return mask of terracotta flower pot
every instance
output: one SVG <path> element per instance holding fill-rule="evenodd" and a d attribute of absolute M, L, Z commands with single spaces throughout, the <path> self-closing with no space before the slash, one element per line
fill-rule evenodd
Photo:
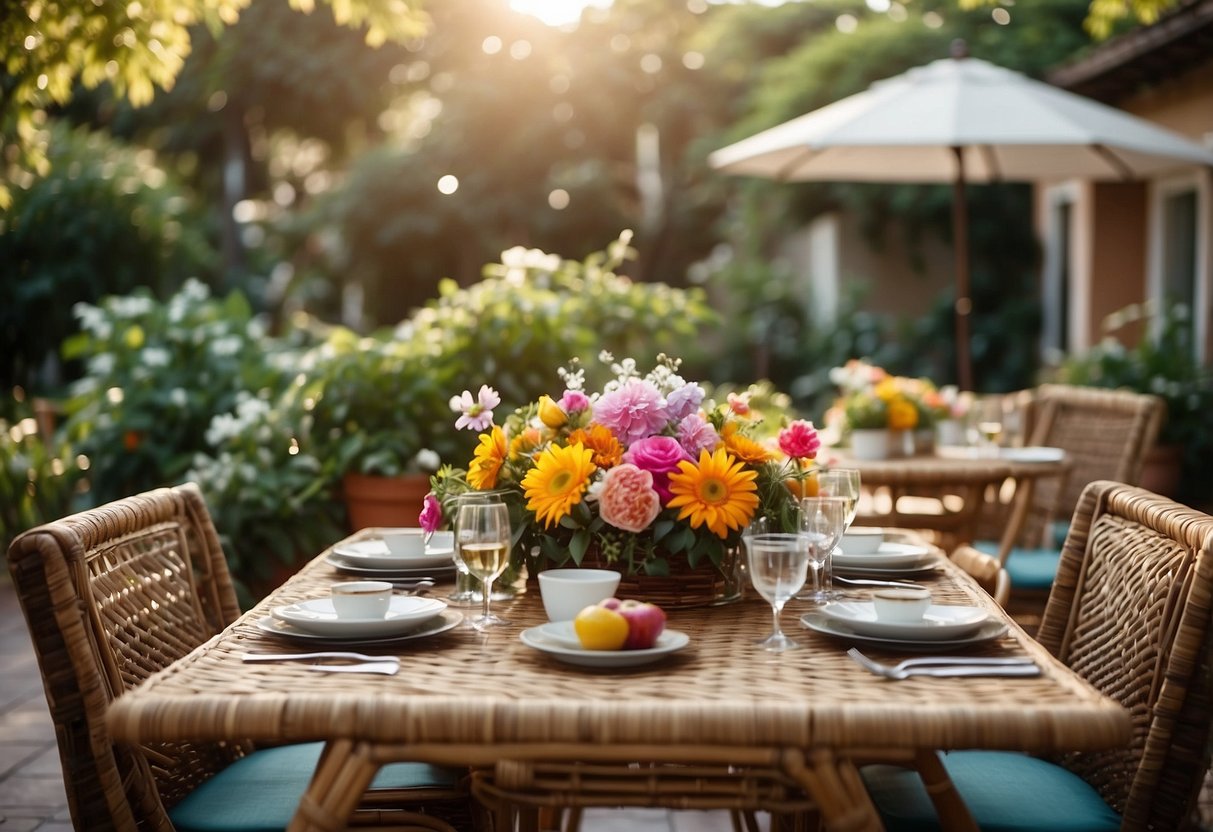
<path fill-rule="evenodd" d="M 343 478 L 343 494 L 347 507 L 349 524 L 352 531 L 370 527 L 417 527 L 424 498 L 430 491 L 430 481 L 428 475 L 419 474 L 400 477 L 389 477 L 348 473 Z"/>

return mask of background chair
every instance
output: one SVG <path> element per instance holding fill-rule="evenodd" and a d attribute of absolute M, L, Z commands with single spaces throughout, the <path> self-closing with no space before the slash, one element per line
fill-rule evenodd
<path fill-rule="evenodd" d="M 1001 606 L 1005 607 L 1010 597 L 1011 585 L 1008 573 L 994 556 L 984 553 L 968 545 L 959 547 L 949 555 L 950 559 L 968 574 Z"/>
<path fill-rule="evenodd" d="M 1133 738 L 1125 749 L 1064 755 L 1051 762 L 1016 753 L 961 751 L 943 755 L 944 765 L 981 829 L 1179 829 L 1194 825 L 1193 812 L 1208 761 L 1208 744 L 1213 706 L 1213 684 L 1209 632 L 1213 614 L 1213 518 L 1142 489 L 1102 480 L 1084 489 L 1063 549 L 1061 563 L 1038 635 L 1044 646 L 1101 692 L 1126 706 L 1134 723 Z M 886 765 L 864 769 L 865 781 L 891 829 L 935 828 L 933 808 L 915 773 Z"/>
<path fill-rule="evenodd" d="M 997 555 L 1007 570 L 1014 590 L 1013 601 L 1026 600 L 1039 614 L 1056 573 L 1066 521 L 1071 517 L 1087 484 L 1101 479 L 1136 485 L 1140 477 L 1144 460 L 1156 440 L 1164 415 L 1164 402 L 1156 396 L 1128 392 L 1049 384 L 1037 388 L 1030 411 L 1029 445 L 1063 448 L 1071 465 L 1067 477 L 1042 479 L 1017 490 L 1010 525 L 999 543 L 980 541 L 976 548 Z"/>
<path fill-rule="evenodd" d="M 318 742 L 256 751 L 248 744 L 171 744 L 131 748 L 113 744 L 106 728 L 106 711 L 113 699 L 198 646 L 236 619 L 239 609 L 218 537 L 198 488 L 189 484 L 134 496 L 33 529 L 15 539 L 9 549 L 10 571 L 30 630 L 56 732 L 70 809 L 76 828 L 93 830 L 272 830 L 285 828 L 310 778 L 323 746 Z M 383 768 L 374 785 L 389 789 L 364 816 L 368 822 L 405 828 L 453 830 L 447 822 L 410 811 L 393 811 L 405 800 L 416 809 L 426 800 L 462 819 L 469 817 L 468 793 L 459 782 L 459 773 L 411 763 Z"/>

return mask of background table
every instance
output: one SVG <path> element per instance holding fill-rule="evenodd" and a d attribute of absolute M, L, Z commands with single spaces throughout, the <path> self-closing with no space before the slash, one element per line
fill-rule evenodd
<path fill-rule="evenodd" d="M 403 660 L 396 677 L 314 673 L 297 664 L 243 665 L 243 652 L 299 647 L 259 631 L 254 622 L 275 605 L 324 595 L 337 573 L 319 558 L 226 631 L 112 705 L 109 724 L 117 739 L 128 742 L 246 738 L 276 742 L 328 740 L 329 748 L 291 829 L 340 829 L 379 765 L 399 758 L 483 767 L 488 780 L 508 791 L 537 762 L 652 763 L 655 787 L 668 782 L 677 797 L 676 763 L 692 766 L 743 767 L 770 773 L 766 782 L 800 787 L 815 801 L 829 828 L 868 828 L 879 823 L 858 774 L 858 765 L 873 759 L 916 765 L 928 778 L 943 779 L 942 802 L 952 797 L 934 748 L 999 748 L 1041 752 L 1115 747 L 1128 741 L 1127 713 L 1058 663 L 1014 625 L 983 653 L 1032 655 L 1045 669 L 1041 678 L 912 679 L 896 683 L 867 673 L 845 656 L 845 643 L 801 629 L 795 622 L 809 605 L 793 601 L 785 612 L 785 624 L 807 647 L 775 657 L 753 646 L 771 627 L 768 604 L 752 597 L 728 606 L 671 612 L 668 626 L 690 634 L 690 647 L 655 664 L 626 670 L 592 670 L 565 665 L 520 643 L 520 629 L 544 621 L 537 591 L 498 609 L 516 625 L 486 634 L 458 631 L 392 648 Z M 1003 614 L 968 577 L 942 558 L 930 585 L 938 601 L 982 605 L 999 617 Z"/>

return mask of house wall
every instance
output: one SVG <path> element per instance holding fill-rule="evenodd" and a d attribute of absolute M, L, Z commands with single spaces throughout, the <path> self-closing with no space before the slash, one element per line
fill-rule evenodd
<path fill-rule="evenodd" d="M 1107 315 L 1145 298 L 1147 288 L 1146 274 L 1147 256 L 1147 186 L 1143 183 L 1092 183 L 1089 193 L 1092 201 L 1090 244 L 1090 285 L 1089 302 L 1086 306 L 1088 340 L 1082 347 L 1096 343 L 1103 337 L 1102 324 Z"/>
<path fill-rule="evenodd" d="M 1208 65 L 1200 67 L 1162 85 L 1138 93 L 1115 104 L 1120 108 L 1171 129 L 1207 146 L 1213 146 L 1213 60 Z"/>

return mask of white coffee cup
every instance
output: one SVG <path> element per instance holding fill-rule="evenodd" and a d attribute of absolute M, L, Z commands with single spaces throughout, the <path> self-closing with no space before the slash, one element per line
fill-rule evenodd
<path fill-rule="evenodd" d="M 334 584 L 331 588 L 331 598 L 334 611 L 339 618 L 348 619 L 383 619 L 389 611 L 393 587 L 390 583 L 382 581 L 353 581 Z"/>
<path fill-rule="evenodd" d="M 878 620 L 893 623 L 914 623 L 921 622 L 931 602 L 931 593 L 924 587 L 890 587 L 876 590 L 872 596 L 875 615 Z"/>
<path fill-rule="evenodd" d="M 858 526 L 847 529 L 840 542 L 841 551 L 845 554 L 852 555 L 872 554 L 878 552 L 884 540 L 884 529 L 877 527 L 868 527 Z"/>
<path fill-rule="evenodd" d="M 425 539 L 425 533 L 422 529 L 403 528 L 382 531 L 381 536 L 390 554 L 394 557 L 415 557 L 424 555 L 426 550 Z"/>
<path fill-rule="evenodd" d="M 621 580 L 621 574 L 613 570 L 581 568 L 547 570 L 539 573 L 538 577 L 542 601 L 550 621 L 561 621 L 572 620 L 583 609 L 613 596 Z"/>

